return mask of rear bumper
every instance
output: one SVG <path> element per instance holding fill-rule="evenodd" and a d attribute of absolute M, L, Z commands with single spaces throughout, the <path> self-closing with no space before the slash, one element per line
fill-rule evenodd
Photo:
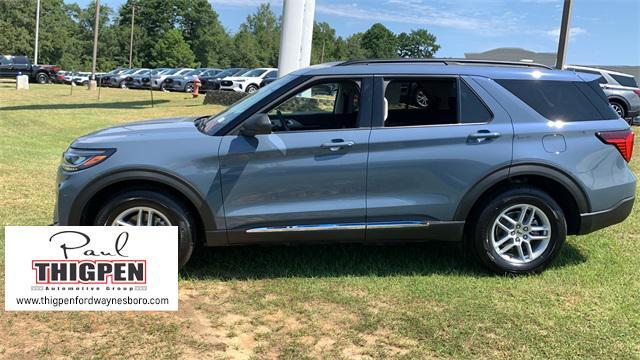
<path fill-rule="evenodd" d="M 581 214 L 580 228 L 578 234 L 582 235 L 590 233 L 595 231 L 624 221 L 630 214 L 636 197 L 630 197 L 619 202 L 611 208 L 597 212 Z"/>

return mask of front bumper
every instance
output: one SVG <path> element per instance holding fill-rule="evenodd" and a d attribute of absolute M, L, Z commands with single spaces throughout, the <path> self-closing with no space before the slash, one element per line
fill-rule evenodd
<path fill-rule="evenodd" d="M 632 210 L 635 199 L 635 197 L 631 197 L 622 200 L 612 207 L 608 209 L 591 213 L 581 214 L 580 228 L 578 234 L 580 235 L 587 234 L 606 227 L 622 222 L 628 217 Z"/>

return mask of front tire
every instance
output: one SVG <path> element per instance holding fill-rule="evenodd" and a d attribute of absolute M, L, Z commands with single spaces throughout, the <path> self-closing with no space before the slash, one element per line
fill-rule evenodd
<path fill-rule="evenodd" d="M 558 254 L 566 238 L 566 220 L 562 210 L 555 200 L 546 193 L 536 188 L 530 187 L 521 187 L 508 190 L 496 196 L 481 209 L 470 238 L 472 250 L 481 263 L 495 273 L 525 274 L 538 273 L 544 270 Z"/>
<path fill-rule="evenodd" d="M 186 93 L 192 93 L 194 90 L 194 83 L 190 82 L 185 85 L 185 89 L 184 89 Z"/>
<path fill-rule="evenodd" d="M 258 87 L 256 85 L 252 84 L 247 86 L 246 91 L 248 94 L 252 94 L 258 91 Z"/>
<path fill-rule="evenodd" d="M 610 104 L 613 109 L 620 117 L 620 118 L 625 119 L 627 115 L 625 107 L 623 105 L 616 101 L 610 101 Z"/>
<path fill-rule="evenodd" d="M 110 199 L 100 208 L 94 222 L 95 226 L 149 226 L 178 226 L 178 265 L 181 269 L 188 261 L 195 246 L 195 225 L 193 221 L 193 217 L 188 208 L 183 202 L 172 196 L 153 191 L 143 190 L 129 190 L 118 194 Z"/>

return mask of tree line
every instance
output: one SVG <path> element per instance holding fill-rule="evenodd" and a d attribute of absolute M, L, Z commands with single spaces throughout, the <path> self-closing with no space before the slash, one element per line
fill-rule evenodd
<path fill-rule="evenodd" d="M 223 27 L 216 12 L 208 0 L 127 0 L 117 11 L 101 4 L 100 11 L 99 34 L 97 68 L 106 71 L 119 66 L 128 66 L 132 15 L 135 5 L 133 57 L 133 67 L 242 67 L 277 66 L 280 36 L 280 16 L 276 16 L 268 3 L 260 5 L 254 13 L 250 14 L 234 34 Z M 435 36 L 425 29 L 417 29 L 407 33 L 396 34 L 379 23 L 372 25 L 368 30 L 345 37 L 337 36 L 335 29 L 325 22 L 314 22 L 311 64 L 340 60 L 401 57 L 424 58 L 432 57 L 440 47 Z M 84 8 L 75 3 L 66 3 L 62 0 L 41 0 L 41 12 L 39 46 L 39 63 L 57 64 L 68 70 L 88 70 L 91 65 L 96 3 L 91 2 Z M 36 0 L 1 0 L 0 6 L 0 54 L 33 55 L 34 44 Z"/>

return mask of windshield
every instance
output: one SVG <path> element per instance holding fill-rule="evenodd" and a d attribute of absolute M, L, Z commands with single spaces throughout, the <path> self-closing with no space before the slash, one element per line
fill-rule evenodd
<path fill-rule="evenodd" d="M 238 69 L 228 69 L 218 73 L 217 76 L 217 77 L 221 77 L 221 78 L 230 76 L 236 74 L 238 71 Z"/>
<path fill-rule="evenodd" d="M 141 71 L 138 73 L 136 74 L 140 75 L 144 75 L 149 74 L 150 70 L 145 70 Z"/>
<path fill-rule="evenodd" d="M 171 69 L 163 73 L 163 75 L 172 75 L 181 70 L 180 68 L 173 68 L 175 69 Z"/>
<path fill-rule="evenodd" d="M 205 132 L 211 134 L 216 132 L 230 122 L 239 115 L 254 105 L 297 77 L 297 75 L 289 74 L 279 79 L 278 79 L 262 88 L 254 93 L 245 97 L 241 100 L 224 111 L 207 119 L 203 126 Z"/>
<path fill-rule="evenodd" d="M 240 76 L 245 77 L 258 77 L 267 71 L 263 69 L 255 69 L 247 72 Z"/>
<path fill-rule="evenodd" d="M 192 70 L 185 74 L 185 76 L 189 76 L 198 75 L 201 73 L 201 70 Z"/>
<path fill-rule="evenodd" d="M 189 73 L 193 71 L 193 69 L 192 69 L 184 68 L 186 69 L 181 69 L 173 75 L 186 75 L 184 74 Z"/>
<path fill-rule="evenodd" d="M 123 75 L 126 75 L 131 74 L 139 70 L 140 69 L 130 69 L 125 71 L 121 74 Z"/>

